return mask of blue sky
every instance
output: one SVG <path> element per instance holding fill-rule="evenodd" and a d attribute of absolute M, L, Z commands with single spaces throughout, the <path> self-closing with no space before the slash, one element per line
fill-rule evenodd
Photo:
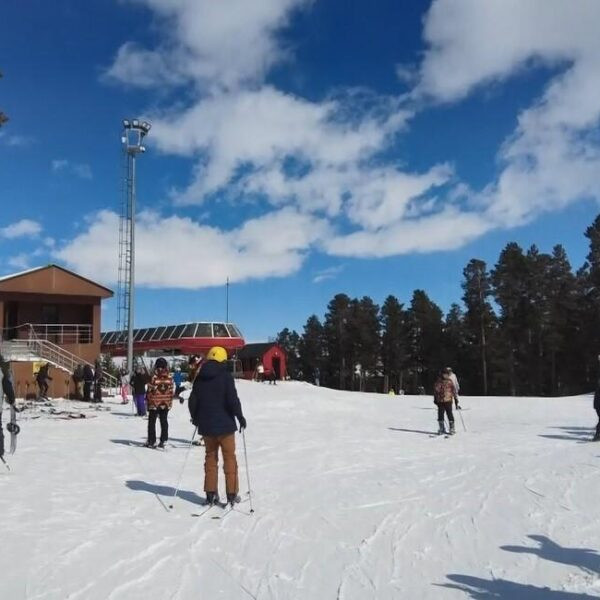
<path fill-rule="evenodd" d="M 0 249 L 3 274 L 55 261 L 116 288 L 116 214 L 119 208 L 121 119 L 141 115 L 153 123 L 146 154 L 139 160 L 139 194 L 137 326 L 225 318 L 225 278 L 230 277 L 230 316 L 250 340 L 264 340 L 286 326 L 299 329 L 311 313 L 322 315 L 333 294 L 369 295 L 380 303 L 391 292 L 407 303 L 414 288 L 424 289 L 444 309 L 460 299 L 462 270 L 470 258 L 481 258 L 492 267 L 505 243 L 536 244 L 545 252 L 562 242 L 575 268 L 584 261 L 588 246 L 582 233 L 597 215 L 600 192 L 600 43 L 594 27 L 600 17 L 600 5 L 592 0 L 572 4 L 559 0 L 524 3 L 510 0 L 412 1 L 263 0 L 258 4 L 240 0 L 90 0 L 5 2 L 0 28 L 0 106 L 11 118 L 0 132 Z M 114 301 L 104 310 L 104 328 L 113 328 L 116 319 Z"/>

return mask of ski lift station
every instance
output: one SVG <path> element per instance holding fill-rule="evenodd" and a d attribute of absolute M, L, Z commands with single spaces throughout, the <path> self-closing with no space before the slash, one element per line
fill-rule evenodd
<path fill-rule="evenodd" d="M 238 328 L 233 323 L 213 322 L 197 322 L 181 324 L 135 329 L 133 333 L 133 350 L 135 355 L 145 354 L 153 356 L 166 355 L 186 355 L 199 354 L 204 355 L 212 346 L 220 346 L 226 349 L 230 357 L 245 346 L 245 342 Z M 101 343 L 102 352 L 117 356 L 127 356 L 127 331 L 110 331 L 102 334 Z"/>

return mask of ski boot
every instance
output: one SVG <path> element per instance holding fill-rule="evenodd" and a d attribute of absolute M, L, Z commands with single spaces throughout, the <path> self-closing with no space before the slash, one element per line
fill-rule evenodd
<path fill-rule="evenodd" d="M 600 426 L 598 426 L 595 433 L 594 437 L 591 440 L 595 442 L 600 441 Z"/>
<path fill-rule="evenodd" d="M 152 448 L 152 449 L 156 448 L 156 444 L 155 443 L 151 443 L 148 441 L 146 441 L 144 445 L 144 447 L 148 448 Z"/>
<path fill-rule="evenodd" d="M 219 503 L 219 496 L 217 492 L 206 492 L 206 505 L 210 505 L 211 506 L 215 505 Z"/>
<path fill-rule="evenodd" d="M 449 435 L 454 435 L 456 433 L 455 428 L 455 423 L 453 422 L 450 423 Z"/>
<path fill-rule="evenodd" d="M 157 447 L 160 449 L 164 449 L 165 447 L 165 442 L 161 441 L 159 442 Z"/>
<path fill-rule="evenodd" d="M 444 421 L 438 421 L 439 428 L 438 429 L 438 435 L 442 435 L 446 433 Z"/>
<path fill-rule="evenodd" d="M 227 493 L 227 503 L 233 507 L 233 506 L 241 501 L 241 500 L 240 496 L 235 493 Z"/>

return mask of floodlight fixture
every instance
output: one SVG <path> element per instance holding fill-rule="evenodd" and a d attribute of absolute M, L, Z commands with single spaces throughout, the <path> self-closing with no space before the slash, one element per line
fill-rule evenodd
<path fill-rule="evenodd" d="M 129 120 L 125 119 L 124 118 L 123 123 L 124 128 L 129 128 L 131 126 Z"/>
<path fill-rule="evenodd" d="M 133 119 L 132 122 L 132 126 L 134 127 L 138 127 L 139 125 L 139 120 L 137 119 Z"/>

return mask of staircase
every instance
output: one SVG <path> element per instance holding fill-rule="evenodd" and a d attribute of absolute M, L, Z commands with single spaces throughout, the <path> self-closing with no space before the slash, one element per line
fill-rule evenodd
<path fill-rule="evenodd" d="M 57 345 L 47 340 L 33 338 L 27 339 L 20 339 L 2 342 L 2 353 L 5 359 L 15 361 L 36 361 L 43 360 L 71 375 L 79 364 L 89 365 L 94 369 L 94 365 L 69 352 Z M 105 383 L 105 387 L 118 387 L 119 384 L 116 378 L 108 373 L 104 373 L 103 378 Z"/>

